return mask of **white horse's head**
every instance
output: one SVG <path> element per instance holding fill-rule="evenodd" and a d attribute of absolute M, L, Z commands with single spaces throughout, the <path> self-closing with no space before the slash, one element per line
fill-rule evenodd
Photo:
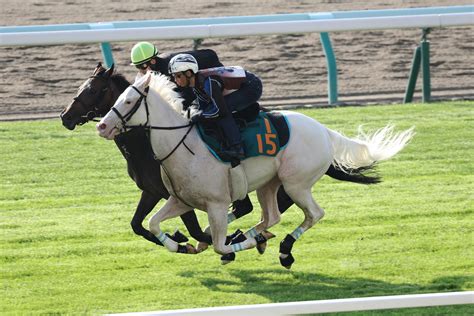
<path fill-rule="evenodd" d="M 96 126 L 100 136 L 111 140 L 118 134 L 125 131 L 127 126 L 150 125 L 154 122 L 156 124 L 174 124 L 179 125 L 187 121 L 182 115 L 182 98 L 178 92 L 174 91 L 176 85 L 169 80 L 167 76 L 157 73 L 149 72 L 142 77 L 136 80 L 134 84 L 127 88 L 119 97 L 112 108 Z M 149 87 L 149 91 L 145 93 L 146 87 Z M 147 106 L 140 106 L 143 104 Z"/>
<path fill-rule="evenodd" d="M 114 139 L 114 137 L 123 131 L 124 124 L 131 125 L 142 125 L 146 123 L 147 119 L 146 109 L 140 105 L 146 97 L 145 90 L 150 84 L 152 74 L 148 72 L 125 90 L 119 97 L 110 111 L 96 125 L 99 135 L 110 140 Z"/>

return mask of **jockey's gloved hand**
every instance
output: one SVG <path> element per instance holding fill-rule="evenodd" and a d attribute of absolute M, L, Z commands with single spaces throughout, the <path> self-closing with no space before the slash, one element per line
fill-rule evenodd
<path fill-rule="evenodd" d="M 201 120 L 202 118 L 202 111 L 198 111 L 194 113 L 193 114 L 190 118 L 190 122 L 195 123 Z"/>

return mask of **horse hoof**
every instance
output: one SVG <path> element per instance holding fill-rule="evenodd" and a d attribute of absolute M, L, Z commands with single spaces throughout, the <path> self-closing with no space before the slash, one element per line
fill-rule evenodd
<path fill-rule="evenodd" d="M 295 261 L 295 260 L 291 253 L 287 254 L 289 255 L 284 254 L 280 254 L 280 257 L 279 257 L 281 265 L 287 269 L 290 269 L 292 265 Z"/>
<path fill-rule="evenodd" d="M 225 265 L 235 260 L 235 253 L 227 253 L 229 254 L 222 255 L 221 258 L 221 264 L 224 265 Z"/>
<path fill-rule="evenodd" d="M 262 233 L 263 236 L 268 240 L 269 240 L 276 237 L 277 236 L 272 233 L 266 230 L 265 229 Z"/>
<path fill-rule="evenodd" d="M 199 253 L 204 251 L 208 249 L 209 246 L 210 245 L 204 242 L 198 242 L 197 247 L 197 252 L 199 252 Z"/>
<path fill-rule="evenodd" d="M 263 255 L 265 251 L 267 246 L 267 242 L 262 242 L 264 243 L 258 244 L 257 243 L 256 248 L 259 254 L 262 255 Z"/>
<path fill-rule="evenodd" d="M 197 249 L 191 244 L 187 243 L 186 245 L 187 253 L 190 254 L 195 254 L 199 253 Z"/>

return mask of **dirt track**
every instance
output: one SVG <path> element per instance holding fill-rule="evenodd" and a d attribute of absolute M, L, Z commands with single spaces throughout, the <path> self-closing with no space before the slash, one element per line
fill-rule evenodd
<path fill-rule="evenodd" d="M 95 22 L 130 20 L 198 17 L 354 10 L 473 4 L 471 0 L 455 0 L 409 1 L 371 1 L 369 5 L 358 1 L 333 0 L 303 1 L 255 1 L 245 0 L 228 2 L 196 1 L 134 1 L 95 1 L 89 0 L 71 1 L 67 0 L 53 1 L 25 0 L 20 4 L 13 1 L 1 0 L 3 25 L 27 25 Z M 9 119 L 57 116 L 61 109 L 68 105 L 79 87 L 102 58 L 98 44 L 34 47 L 0 47 L 0 57 L 3 66 L 0 70 L 0 91 L 2 102 L 0 109 L 0 118 Z M 201 47 L 211 48 L 217 51 L 224 65 L 241 65 L 260 76 L 264 83 L 263 104 L 277 106 L 324 105 L 327 101 L 327 77 L 326 64 L 318 34 L 295 34 L 238 38 L 206 39 Z M 401 102 L 407 82 L 414 48 L 419 42 L 421 29 L 343 32 L 330 34 L 338 65 L 340 102 L 361 104 Z M 473 27 L 434 29 L 429 37 L 431 44 L 431 79 L 434 98 L 474 98 L 474 37 Z M 135 71 L 129 64 L 129 52 L 134 43 L 130 42 L 112 43 L 118 72 L 123 73 L 129 80 L 133 79 Z M 174 51 L 191 49 L 192 41 L 155 41 L 160 51 Z M 419 101 L 420 95 L 419 90 L 415 96 Z"/>

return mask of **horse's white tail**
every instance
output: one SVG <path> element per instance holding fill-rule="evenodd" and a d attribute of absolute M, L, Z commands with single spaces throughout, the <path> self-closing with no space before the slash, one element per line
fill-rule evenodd
<path fill-rule="evenodd" d="M 334 159 L 333 164 L 345 171 L 352 169 L 356 169 L 369 166 L 379 161 L 385 160 L 389 159 L 403 149 L 414 135 L 414 127 L 401 132 L 394 133 L 394 125 L 388 125 L 370 134 L 364 133 L 359 125 L 358 134 L 356 137 L 351 139 L 335 131 L 328 129 L 328 131 L 332 144 Z"/>

